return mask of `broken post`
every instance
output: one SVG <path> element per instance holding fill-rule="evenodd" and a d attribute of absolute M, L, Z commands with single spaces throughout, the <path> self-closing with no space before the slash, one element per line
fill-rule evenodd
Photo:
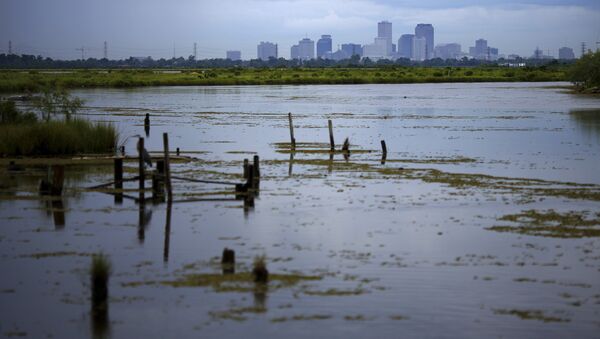
<path fill-rule="evenodd" d="M 123 158 L 114 158 L 114 186 L 115 190 L 118 190 L 115 195 L 114 199 L 115 203 L 119 204 L 122 203 L 123 199 L 123 195 L 122 191 L 123 187 Z"/>
<path fill-rule="evenodd" d="M 254 166 L 252 165 L 248 165 L 248 175 L 246 183 L 246 185 L 245 185 L 247 189 L 253 189 L 254 187 Z"/>
<path fill-rule="evenodd" d="M 381 163 L 382 165 L 385 164 L 386 159 L 387 155 L 387 149 L 386 145 L 385 140 L 381 140 L 382 154 L 382 158 Z"/>
<path fill-rule="evenodd" d="M 144 204 L 145 200 L 144 192 L 145 188 L 145 168 L 143 156 L 144 144 L 144 138 L 139 138 L 138 144 L 139 166 L 139 200 L 140 204 Z"/>
<path fill-rule="evenodd" d="M 223 274 L 233 274 L 235 271 L 235 251 L 227 248 L 228 247 L 225 247 L 222 254 L 222 259 L 221 261 Z"/>
<path fill-rule="evenodd" d="M 248 167 L 249 163 L 247 157 L 243 162 L 243 175 L 244 179 L 247 179 L 248 175 Z"/>
<path fill-rule="evenodd" d="M 329 120 L 328 121 L 329 136 L 330 142 L 330 148 L 331 152 L 334 152 L 335 150 L 335 146 L 333 132 L 332 122 L 333 121 Z"/>
<path fill-rule="evenodd" d="M 259 161 L 259 157 L 258 155 L 254 155 L 253 160 L 253 161 L 254 178 L 259 181 L 260 176 Z"/>
<path fill-rule="evenodd" d="M 178 146 L 176 149 L 176 155 L 179 156 L 180 154 L 180 149 Z"/>
<path fill-rule="evenodd" d="M 172 193 L 171 180 L 170 169 L 169 152 L 168 135 L 167 133 L 163 133 L 164 153 L 164 164 L 165 180 L 166 190 L 167 188 L 168 201 L 171 202 L 172 200 Z"/>
<path fill-rule="evenodd" d="M 52 196 L 60 196 L 62 195 L 64 179 L 64 166 L 62 165 L 53 165 L 52 167 L 53 177 L 51 185 L 51 189 L 50 192 Z"/>
<path fill-rule="evenodd" d="M 288 112 L 289 124 L 290 133 L 291 141 L 291 146 L 292 150 L 295 150 L 296 145 L 294 136 L 293 125 L 292 116 L 291 111 L 289 114 Z"/>

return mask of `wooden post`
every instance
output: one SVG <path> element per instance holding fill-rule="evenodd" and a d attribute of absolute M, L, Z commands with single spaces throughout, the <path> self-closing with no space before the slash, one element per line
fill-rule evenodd
<path fill-rule="evenodd" d="M 178 146 L 176 149 L 176 155 L 179 156 L 180 154 L 180 149 Z"/>
<path fill-rule="evenodd" d="M 247 158 L 245 158 L 243 164 L 243 175 L 244 179 L 247 179 L 248 177 L 248 169 L 249 163 Z"/>
<path fill-rule="evenodd" d="M 139 138 L 138 144 L 139 168 L 139 200 L 140 204 L 144 204 L 145 202 L 145 197 L 144 193 L 145 187 L 145 167 L 143 158 L 144 142 L 144 138 Z"/>
<path fill-rule="evenodd" d="M 51 189 L 50 191 L 52 196 L 58 196 L 62 195 L 64 179 L 64 166 L 62 165 L 53 165 L 52 168 L 53 175 L 53 179 L 51 185 Z"/>
<path fill-rule="evenodd" d="M 170 169 L 169 152 L 168 135 L 167 133 L 163 133 L 164 153 L 164 162 L 165 182 L 167 190 L 168 200 L 170 202 L 172 202 L 172 195 L 171 178 Z"/>
<path fill-rule="evenodd" d="M 246 186 L 248 189 L 253 189 L 254 187 L 254 169 L 253 165 L 248 165 L 248 175 L 247 179 Z"/>
<path fill-rule="evenodd" d="M 386 160 L 387 154 L 387 149 L 386 144 L 384 140 L 381 140 L 382 152 L 382 157 L 381 164 L 384 165 Z"/>
<path fill-rule="evenodd" d="M 328 120 L 328 124 L 330 143 L 330 148 L 331 152 L 334 152 L 335 150 L 335 146 L 333 132 L 332 121 L 330 120 Z"/>
<path fill-rule="evenodd" d="M 260 172 L 259 161 L 259 157 L 258 155 L 254 155 L 253 160 L 254 177 L 257 181 L 260 177 Z"/>
<path fill-rule="evenodd" d="M 114 158 L 114 186 L 115 190 L 122 190 L 123 188 L 123 158 Z M 115 203 L 119 204 L 122 203 L 123 199 L 123 194 L 121 191 L 116 193 L 114 199 Z"/>
<path fill-rule="evenodd" d="M 294 136 L 293 125 L 292 116 L 291 112 L 289 113 L 288 114 L 289 121 L 289 125 L 291 141 L 292 150 L 295 150 L 296 145 Z"/>

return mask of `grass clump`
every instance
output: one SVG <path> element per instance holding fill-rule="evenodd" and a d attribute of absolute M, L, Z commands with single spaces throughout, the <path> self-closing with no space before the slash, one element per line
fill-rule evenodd
<path fill-rule="evenodd" d="M 265 255 L 260 255 L 262 256 L 258 256 L 254 257 L 252 274 L 254 278 L 254 281 L 260 283 L 267 283 L 269 278 L 269 273 L 266 267 L 266 260 Z"/>
<path fill-rule="evenodd" d="M 0 124 L 0 155 L 9 156 L 41 156 L 72 155 L 86 153 L 113 153 L 118 140 L 118 134 L 114 125 L 103 123 L 95 123 L 81 119 L 73 119 L 68 121 L 64 120 L 56 121 L 28 123 L 29 124 L 20 123 Z"/>

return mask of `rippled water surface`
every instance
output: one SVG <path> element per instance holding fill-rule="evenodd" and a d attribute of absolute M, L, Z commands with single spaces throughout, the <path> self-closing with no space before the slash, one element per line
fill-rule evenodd
<path fill-rule="evenodd" d="M 234 336 L 343 337 L 517 337 L 596 337 L 600 327 L 600 99 L 564 93 L 553 84 L 460 84 L 309 86 L 186 87 L 82 90 L 73 93 L 86 100 L 85 117 L 112 122 L 118 127 L 127 156 L 135 156 L 136 135 L 144 136 L 147 150 L 160 157 L 163 132 L 168 132 L 171 150 L 180 149 L 182 158 L 171 165 L 174 176 L 242 183 L 242 159 L 260 155 L 260 189 L 253 205 L 235 199 L 231 186 L 174 181 L 175 204 L 139 204 L 129 198 L 117 205 L 112 195 L 86 188 L 113 180 L 112 163 L 66 165 L 66 191 L 60 200 L 37 195 L 38 182 L 49 174 L 46 165 L 26 165 L 23 171 L 8 171 L 6 158 L 0 171 L 0 333 L 5 336 L 56 337 L 230 337 Z M 90 314 L 89 256 L 102 251 L 112 262 L 108 319 L 98 320 Z M 267 286 L 256 285 L 245 278 L 255 256 L 264 254 L 272 279 Z M 219 260 L 224 247 L 236 250 L 236 274 L 223 276 Z M 340 153 L 330 156 L 327 120 L 331 118 L 337 150 L 348 137 L 351 152 L 347 159 Z M 290 153 L 288 113 L 292 112 L 297 151 Z M 136 161 L 125 161 L 125 178 L 137 175 Z M 146 136 L 142 119 L 149 112 L 152 126 Z M 382 160 L 380 140 L 387 142 L 387 156 Z M 136 197 L 136 182 L 124 185 Z"/>

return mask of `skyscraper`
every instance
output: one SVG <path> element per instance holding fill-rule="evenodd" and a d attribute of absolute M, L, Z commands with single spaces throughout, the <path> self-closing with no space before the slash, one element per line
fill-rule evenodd
<path fill-rule="evenodd" d="M 440 44 L 435 47 L 434 51 L 434 55 L 436 58 L 440 58 L 444 60 L 449 59 L 458 59 L 461 55 L 461 45 L 457 43 L 448 43 L 446 44 Z"/>
<path fill-rule="evenodd" d="M 413 55 L 413 41 L 415 36 L 412 34 L 403 34 L 405 35 L 401 35 L 400 39 L 398 41 L 398 48 L 399 56 L 403 58 L 406 58 L 411 59 Z"/>
<path fill-rule="evenodd" d="M 363 49 L 360 44 L 357 44 L 349 43 L 347 44 L 343 44 L 341 45 L 341 49 L 348 57 L 352 57 L 353 55 L 357 55 L 362 57 L 363 53 Z"/>
<path fill-rule="evenodd" d="M 323 58 L 326 53 L 332 51 L 332 42 L 331 35 L 322 35 L 320 39 L 317 42 L 317 57 L 319 57 Z"/>
<path fill-rule="evenodd" d="M 294 60 L 295 59 L 299 59 L 299 46 L 297 45 L 292 45 L 290 51 L 290 59 Z"/>
<path fill-rule="evenodd" d="M 386 45 L 385 49 L 386 51 L 384 55 L 384 56 L 388 56 L 392 54 L 392 23 L 387 21 L 383 21 L 378 23 L 378 38 L 385 38 L 386 40 Z"/>
<path fill-rule="evenodd" d="M 422 61 L 427 60 L 427 42 L 426 38 L 422 37 L 414 37 L 413 42 L 413 52 L 412 59 L 415 61 Z"/>
<path fill-rule="evenodd" d="M 267 60 L 271 57 L 277 58 L 278 56 L 278 45 L 270 42 L 260 42 L 260 43 L 257 47 L 257 58 L 263 60 Z"/>
<path fill-rule="evenodd" d="M 434 27 L 430 24 L 418 24 L 415 28 L 415 38 L 425 38 L 426 43 L 425 47 L 426 49 L 425 56 L 425 60 L 433 58 L 434 48 Z"/>
<path fill-rule="evenodd" d="M 314 41 L 310 39 L 306 38 L 300 40 L 298 44 L 299 59 L 306 60 L 314 59 L 315 47 Z"/>

